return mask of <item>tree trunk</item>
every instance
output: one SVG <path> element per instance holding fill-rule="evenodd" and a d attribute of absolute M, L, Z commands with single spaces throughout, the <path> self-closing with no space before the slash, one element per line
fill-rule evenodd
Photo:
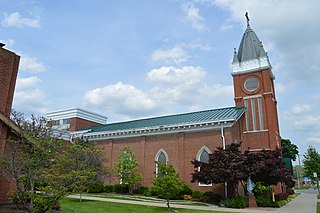
<path fill-rule="evenodd" d="M 170 203 L 169 204 L 169 199 L 167 197 L 167 203 L 168 211 L 171 212 Z"/>

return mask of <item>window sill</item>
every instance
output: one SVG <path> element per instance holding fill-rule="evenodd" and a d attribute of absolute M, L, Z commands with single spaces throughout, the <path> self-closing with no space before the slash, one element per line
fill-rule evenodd
<path fill-rule="evenodd" d="M 256 133 L 262 132 L 266 132 L 270 131 L 267 129 L 265 130 L 260 130 L 250 131 L 246 131 L 242 132 L 245 134 Z"/>

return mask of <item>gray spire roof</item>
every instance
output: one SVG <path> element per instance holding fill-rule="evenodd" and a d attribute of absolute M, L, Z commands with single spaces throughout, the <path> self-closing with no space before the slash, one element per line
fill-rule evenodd
<path fill-rule="evenodd" d="M 249 22 L 247 25 L 247 28 L 243 36 L 238 50 L 237 57 L 238 61 L 241 62 L 250 60 L 254 59 L 258 59 L 262 57 L 266 57 L 266 53 L 263 47 L 261 42 L 255 33 L 250 27 Z"/>

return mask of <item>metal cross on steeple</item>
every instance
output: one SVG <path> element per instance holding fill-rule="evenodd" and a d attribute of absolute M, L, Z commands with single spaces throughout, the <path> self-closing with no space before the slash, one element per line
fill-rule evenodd
<path fill-rule="evenodd" d="M 250 26 L 249 23 L 250 20 L 248 16 L 248 11 L 247 13 L 246 11 L 245 16 L 247 20 L 247 26 L 249 27 Z"/>

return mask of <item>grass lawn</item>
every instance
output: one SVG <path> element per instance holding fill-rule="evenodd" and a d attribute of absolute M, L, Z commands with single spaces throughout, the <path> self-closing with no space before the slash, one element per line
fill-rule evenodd
<path fill-rule="evenodd" d="M 317 213 L 320 213 L 320 202 L 317 202 Z"/>
<path fill-rule="evenodd" d="M 63 211 L 69 213 L 85 213 L 89 212 L 102 213 L 108 212 L 121 213 L 152 213 L 167 212 L 167 208 L 163 207 L 159 207 L 139 205 L 128 204 L 96 201 L 82 200 L 81 204 L 78 199 L 66 198 L 60 201 L 60 203 Z M 189 212 L 196 213 L 221 213 L 223 212 L 217 211 L 194 210 L 182 209 L 174 209 L 182 213 L 191 213 Z"/>

